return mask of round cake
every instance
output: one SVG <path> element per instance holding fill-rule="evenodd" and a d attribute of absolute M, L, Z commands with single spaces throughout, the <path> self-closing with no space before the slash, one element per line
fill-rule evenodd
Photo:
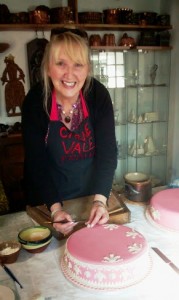
<path fill-rule="evenodd" d="M 106 224 L 104 225 L 97 225 L 92 228 L 85 227 L 73 233 L 67 240 L 65 250 L 61 262 L 62 271 L 67 279 L 79 286 L 88 289 L 103 291 L 111 291 L 130 286 L 141 281 L 143 279 L 148 275 L 151 269 L 151 260 L 148 245 L 143 235 L 133 229 L 123 225 L 111 224 Z"/>
<path fill-rule="evenodd" d="M 175 232 L 179 232 L 179 188 L 175 188 L 171 189 L 166 189 L 157 193 L 154 195 L 152 197 L 146 211 L 146 215 L 149 220 L 153 225 L 157 225 L 159 228 Z"/>

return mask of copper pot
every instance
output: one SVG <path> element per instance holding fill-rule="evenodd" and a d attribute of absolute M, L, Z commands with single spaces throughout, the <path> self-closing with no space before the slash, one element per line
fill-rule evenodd
<path fill-rule="evenodd" d="M 103 22 L 103 14 L 100 12 L 79 12 L 78 15 L 79 23 L 86 24 L 86 23 L 89 24 L 102 24 Z"/>
<path fill-rule="evenodd" d="M 103 45 L 108 46 L 115 46 L 115 35 L 113 34 L 104 34 L 103 39 Z"/>
<path fill-rule="evenodd" d="M 68 7 L 59 7 L 51 8 L 50 11 L 50 22 L 53 24 L 57 24 L 70 23 L 74 23 L 74 13 L 70 6 L 66 6 Z"/>
<path fill-rule="evenodd" d="M 135 46 L 135 42 L 134 38 L 128 36 L 127 33 L 124 33 L 120 41 L 119 45 L 122 46 L 129 47 L 133 48 Z"/>
<path fill-rule="evenodd" d="M 109 24 L 118 24 L 119 22 L 119 10 L 117 9 L 105 9 L 107 10 L 103 10 L 104 16 L 104 23 Z"/>
<path fill-rule="evenodd" d="M 122 24 L 132 24 L 133 20 L 133 10 L 129 8 L 120 8 L 119 11 L 119 23 Z"/>
<path fill-rule="evenodd" d="M 101 44 L 101 39 L 100 35 L 96 34 L 94 34 L 90 36 L 89 41 L 90 46 L 100 46 Z"/>
<path fill-rule="evenodd" d="M 29 17 L 30 23 L 35 24 L 48 24 L 50 21 L 49 8 L 43 5 L 42 5 L 35 7 L 35 10 L 29 12 Z"/>
<path fill-rule="evenodd" d="M 151 178 L 147 175 L 143 173 L 138 172 L 135 172 L 131 173 L 126 173 L 128 174 L 124 175 L 125 187 L 125 195 L 127 199 L 138 202 L 148 202 L 150 199 L 152 195 L 152 187 Z"/>

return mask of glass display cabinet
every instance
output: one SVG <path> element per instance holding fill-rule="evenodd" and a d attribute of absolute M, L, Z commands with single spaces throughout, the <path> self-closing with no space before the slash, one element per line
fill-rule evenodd
<path fill-rule="evenodd" d="M 168 132 L 169 98 L 170 70 L 170 58 L 171 50 L 166 48 L 159 49 L 147 49 L 147 46 L 132 50 L 107 50 L 92 49 L 91 52 L 92 65 L 94 77 L 101 81 L 108 89 L 112 99 L 114 111 L 118 152 L 118 164 L 114 179 L 114 183 L 118 188 L 122 187 L 124 174 L 130 172 L 142 172 L 151 176 L 153 186 L 162 185 L 166 184 L 167 176 L 167 154 Z"/>

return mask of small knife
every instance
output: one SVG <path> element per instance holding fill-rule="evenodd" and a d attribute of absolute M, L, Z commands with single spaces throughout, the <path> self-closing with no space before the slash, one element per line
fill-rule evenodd
<path fill-rule="evenodd" d="M 165 254 L 161 252 L 158 248 L 152 247 L 152 248 L 159 256 L 162 260 L 166 263 L 178 274 L 179 274 L 179 268 L 169 259 L 168 258 Z"/>

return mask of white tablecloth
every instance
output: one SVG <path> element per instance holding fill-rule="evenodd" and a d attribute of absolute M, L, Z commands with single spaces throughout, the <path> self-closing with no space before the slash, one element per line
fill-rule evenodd
<path fill-rule="evenodd" d="M 63 275 L 60 268 L 60 259 L 64 250 L 65 240 L 59 241 L 53 238 L 51 243 L 44 252 L 37 254 L 32 254 L 22 249 L 20 255 L 16 263 L 8 265 L 22 284 L 24 288 L 22 289 L 17 285 L 12 282 L 2 268 L 0 271 L 0 284 L 8 284 L 17 294 L 16 299 L 25 300 L 37 299 L 37 295 L 42 295 L 38 299 L 53 300 L 80 300 L 84 299 L 89 300 L 173 300 L 179 300 L 179 275 L 154 252 L 151 249 L 151 254 L 153 262 L 153 266 L 150 275 L 141 282 L 128 288 L 122 289 L 116 292 L 100 293 L 83 290 L 71 284 Z M 126 203 L 131 212 L 131 222 L 125 225 L 133 228 L 143 234 L 151 247 L 157 247 L 175 263 L 179 268 L 179 234 L 166 233 L 166 232 L 153 227 L 147 220 L 145 216 L 145 206 L 130 203 Z M 23 228 L 34 223 L 25 212 L 20 212 L 13 214 L 5 215 L 0 217 L 0 240 L 17 239 L 18 232 Z"/>

